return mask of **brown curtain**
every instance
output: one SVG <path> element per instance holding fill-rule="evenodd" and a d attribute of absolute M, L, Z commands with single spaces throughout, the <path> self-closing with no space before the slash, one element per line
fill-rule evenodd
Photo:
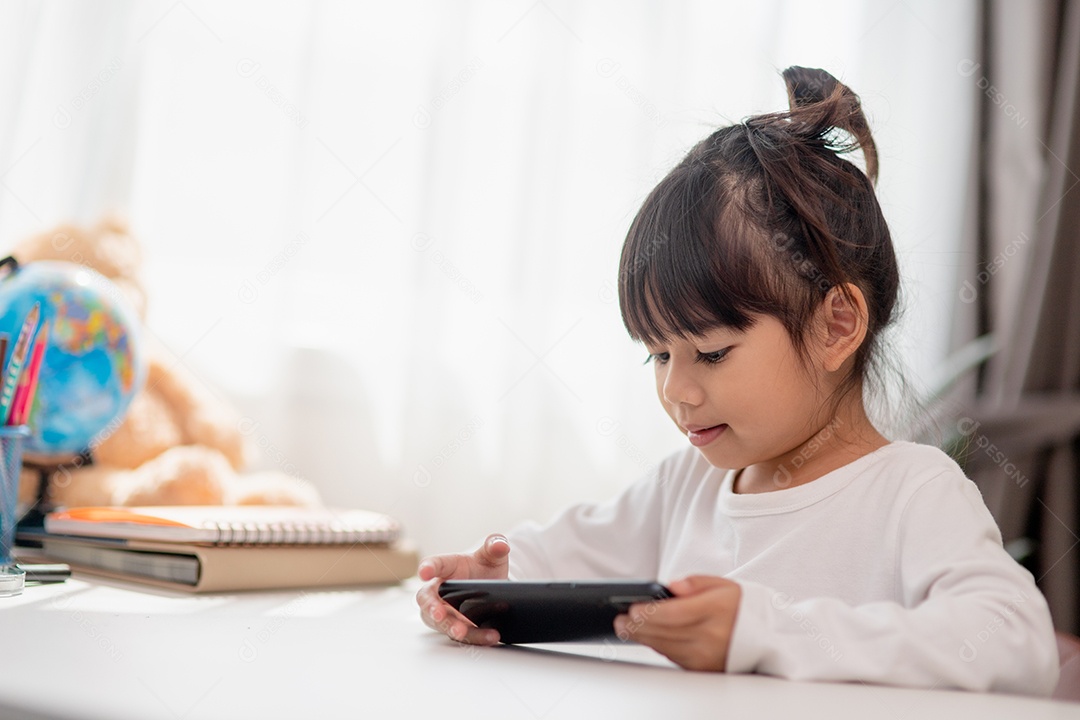
<path fill-rule="evenodd" d="M 1032 571 L 1048 599 L 1058 630 L 1080 632 L 1080 368 L 1080 76 L 1080 0 L 1045 0 L 1026 2 L 1006 0 L 980 4 L 980 57 L 962 60 L 957 71 L 971 77 L 978 104 L 968 220 L 952 338 L 956 347 L 991 332 L 998 350 L 959 389 L 961 412 L 956 413 L 954 430 L 964 439 L 962 456 L 970 476 L 979 485 L 1012 553 Z"/>

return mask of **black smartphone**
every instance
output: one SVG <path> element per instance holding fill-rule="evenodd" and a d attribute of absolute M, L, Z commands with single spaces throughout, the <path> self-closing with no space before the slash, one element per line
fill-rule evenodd
<path fill-rule="evenodd" d="M 71 576 L 71 569 L 69 565 L 62 563 L 39 563 L 29 564 L 20 562 L 17 566 L 25 572 L 25 584 L 45 584 L 63 582 Z"/>
<path fill-rule="evenodd" d="M 587 640 L 614 636 L 613 620 L 618 614 L 625 613 L 631 604 L 661 601 L 673 595 L 659 582 L 639 580 L 619 581 L 520 581 L 498 580 L 447 580 L 440 585 L 439 594 L 448 603 L 479 627 L 499 630 L 501 643 L 515 644 Z"/>

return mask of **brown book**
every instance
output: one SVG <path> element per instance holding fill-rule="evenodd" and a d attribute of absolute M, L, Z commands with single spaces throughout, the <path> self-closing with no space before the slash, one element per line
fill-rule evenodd
<path fill-rule="evenodd" d="M 74 569 L 103 576 L 191 592 L 202 592 L 393 584 L 415 574 L 419 558 L 415 547 L 401 540 L 393 543 L 320 545 L 216 546 L 134 540 L 120 540 L 50 535 L 43 533 L 32 539 L 41 542 L 40 555 L 72 565 Z"/>

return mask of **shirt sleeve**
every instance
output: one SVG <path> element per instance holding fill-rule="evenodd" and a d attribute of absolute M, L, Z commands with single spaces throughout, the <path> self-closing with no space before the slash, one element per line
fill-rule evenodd
<path fill-rule="evenodd" d="M 640 479 L 610 501 L 600 504 L 578 504 L 565 509 L 546 525 L 530 522 L 519 526 L 507 534 L 510 545 L 510 578 L 517 580 L 550 579 L 593 579 L 626 578 L 655 579 L 658 573 L 663 509 L 662 485 L 655 471 Z"/>
<path fill-rule="evenodd" d="M 1050 695 L 1058 680 L 1058 653 L 1049 608 L 1030 574 L 1003 550 L 1000 533 L 974 484 L 958 472 L 946 472 L 928 481 L 911 495 L 900 521 L 898 578 L 904 602 L 876 602 L 852 607 L 833 597 L 798 598 L 754 582 L 740 582 L 742 595 L 729 648 L 727 669 L 732 672 L 756 672 L 803 680 L 865 681 L 885 684 Z"/>

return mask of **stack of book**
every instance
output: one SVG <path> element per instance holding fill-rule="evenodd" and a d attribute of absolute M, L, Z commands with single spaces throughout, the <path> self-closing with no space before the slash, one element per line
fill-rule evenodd
<path fill-rule="evenodd" d="M 51 559 L 67 563 L 77 570 L 169 588 L 197 592 L 364 585 L 396 583 L 415 574 L 418 563 L 417 550 L 401 538 L 399 523 L 385 515 L 367 511 L 258 506 L 174 506 L 170 507 L 80 507 L 48 513 L 41 528 L 19 528 L 19 543 Z"/>

